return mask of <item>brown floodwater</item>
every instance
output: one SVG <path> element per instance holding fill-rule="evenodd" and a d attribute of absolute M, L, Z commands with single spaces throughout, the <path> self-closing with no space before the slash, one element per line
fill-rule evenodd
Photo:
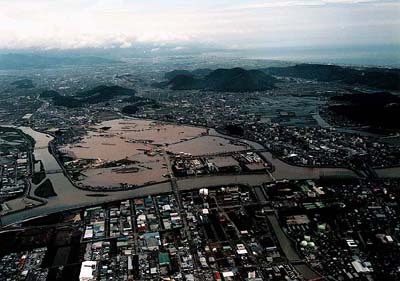
<path fill-rule="evenodd" d="M 164 182 L 136 189 L 110 192 L 105 194 L 107 196 L 100 196 L 94 191 L 81 190 L 74 187 L 64 175 L 62 172 L 48 174 L 47 176 L 53 184 L 57 196 L 48 199 L 47 204 L 31 209 L 22 210 L 1 217 L 3 225 L 8 225 L 38 216 L 41 216 L 61 211 L 77 208 L 92 206 L 116 200 L 140 197 L 162 193 L 167 193 L 172 191 L 170 182 Z M 258 185 L 265 182 L 269 182 L 273 180 L 269 175 L 264 174 L 256 174 L 252 175 L 219 175 L 196 177 L 181 179 L 177 182 L 179 189 L 184 190 L 213 186 L 236 184 L 243 184 Z M 277 168 L 273 174 L 274 178 L 279 179 L 285 178 L 289 179 L 318 178 L 322 175 L 331 174 L 354 173 L 350 170 L 339 168 L 311 168 L 291 166 L 275 158 L 269 153 L 265 152 L 264 156 Z M 35 131 L 30 128 L 20 127 L 20 129 L 34 138 L 36 142 L 34 154 L 36 159 L 43 162 L 46 171 L 52 171 L 56 168 L 60 168 L 57 161 L 49 152 L 47 148 L 49 142 L 52 138 L 45 134 Z M 392 169 L 388 168 L 377 171 L 380 176 L 399 176 L 399 172 L 398 168 Z M 240 141 L 252 147 L 252 149 L 263 149 L 262 145 L 242 139 Z M 210 128 L 210 134 L 216 136 L 234 140 L 234 138 L 219 134 Z M 194 128 L 200 130 L 196 132 L 204 132 L 204 129 Z M 32 188 L 30 195 L 34 195 L 34 188 Z"/>
<path fill-rule="evenodd" d="M 119 119 L 104 122 L 98 125 L 91 127 L 92 130 L 78 143 L 72 145 L 68 145 L 62 148 L 69 150 L 78 159 L 88 159 L 119 160 L 128 157 L 134 157 L 143 154 L 143 150 L 155 149 L 158 146 L 170 145 L 194 138 L 206 133 L 206 129 L 187 126 L 165 124 L 146 120 L 127 120 Z M 104 131 L 99 130 L 103 127 L 111 127 L 111 129 Z"/>
<path fill-rule="evenodd" d="M 120 172 L 116 172 L 116 168 L 108 168 L 90 169 L 84 172 L 86 178 L 81 181 L 83 185 L 88 186 L 111 187 L 117 186 L 121 183 L 131 184 L 138 185 L 143 185 L 147 184 L 151 181 L 156 182 L 160 182 L 168 178 L 163 177 L 164 174 L 168 174 L 168 170 L 164 164 L 165 162 L 164 158 L 160 156 L 154 156 L 152 161 L 143 162 L 138 165 L 128 165 L 123 168 L 138 168 L 138 172 L 128 172 L 124 173 Z"/>
<path fill-rule="evenodd" d="M 202 136 L 197 138 L 183 142 L 168 146 L 168 151 L 175 153 L 189 153 L 193 155 L 201 155 L 222 153 L 229 152 L 241 151 L 246 150 L 251 148 L 243 143 L 233 142 L 225 138 L 214 136 Z"/>
<path fill-rule="evenodd" d="M 117 172 L 117 168 L 90 168 L 83 171 L 84 179 L 80 182 L 86 186 L 95 186 L 118 187 L 122 184 L 143 185 L 152 182 L 159 182 L 167 179 L 163 175 L 167 174 L 166 161 L 163 155 L 166 146 L 184 142 L 200 136 L 206 133 L 206 129 L 188 126 L 166 124 L 158 122 L 145 120 L 126 119 L 120 119 L 103 122 L 90 128 L 86 136 L 78 143 L 64 146 L 61 149 L 68 152 L 74 159 L 94 159 L 102 161 L 115 161 L 125 159 L 135 161 L 135 163 L 124 168 L 136 168 L 137 171 L 126 173 Z M 111 127 L 107 130 L 100 130 L 104 127 Z"/>

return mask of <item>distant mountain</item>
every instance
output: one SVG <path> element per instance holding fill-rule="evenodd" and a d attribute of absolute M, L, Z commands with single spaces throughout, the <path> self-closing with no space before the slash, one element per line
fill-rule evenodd
<path fill-rule="evenodd" d="M 170 80 L 176 77 L 177 76 L 181 75 L 188 76 L 194 76 L 191 71 L 185 70 L 174 70 L 169 72 L 168 72 L 164 74 L 164 78 L 168 80 Z"/>
<path fill-rule="evenodd" d="M 152 107 L 150 108 L 156 109 L 154 108 L 159 108 L 160 106 L 155 100 L 147 98 L 135 96 L 130 96 L 126 98 L 122 101 L 130 104 L 122 108 L 122 113 L 130 115 L 130 114 L 134 114 L 139 111 L 140 107 L 145 106 Z"/>
<path fill-rule="evenodd" d="M 126 88 L 119 86 L 113 85 L 115 86 L 109 86 L 101 85 L 89 90 L 77 93 L 75 96 L 84 99 L 91 101 L 95 101 L 96 102 L 110 99 L 110 98 L 118 96 L 128 96 L 135 95 L 136 91 L 135 90 Z"/>
<path fill-rule="evenodd" d="M 28 89 L 33 88 L 36 86 L 33 83 L 33 81 L 29 79 L 20 79 L 22 80 L 18 80 L 11 83 L 11 85 L 15 86 L 18 89 Z"/>
<path fill-rule="evenodd" d="M 50 99 L 61 95 L 56 91 L 52 90 L 47 90 L 43 91 L 40 95 L 40 97 L 45 99 L 50 98 Z"/>
<path fill-rule="evenodd" d="M 231 69 L 218 69 L 212 72 L 203 79 L 206 83 L 205 87 L 212 90 L 223 91 L 235 91 L 240 92 L 247 91 L 251 91 L 268 90 L 274 88 L 274 85 L 277 81 L 277 79 L 271 76 L 267 75 L 261 71 L 257 70 L 245 70 L 241 68 L 235 68 Z"/>
<path fill-rule="evenodd" d="M 74 107 L 81 107 L 90 104 L 95 104 L 108 101 L 113 98 L 117 97 L 128 96 L 133 96 L 137 93 L 135 90 L 122 87 L 118 86 L 108 86 L 102 85 L 89 90 L 77 93 L 72 96 L 64 96 L 53 90 L 48 91 L 44 91 L 40 96 L 43 98 L 47 98 L 52 99 L 53 103 L 57 106 Z"/>
<path fill-rule="evenodd" d="M 206 68 L 202 68 L 200 69 L 196 69 L 190 72 L 194 75 L 199 77 L 203 77 L 209 74 L 214 70 Z"/>
<path fill-rule="evenodd" d="M 77 93 L 72 96 L 64 96 L 57 92 L 52 90 L 43 91 L 40 96 L 42 98 L 52 100 L 53 104 L 57 106 L 62 106 L 72 108 L 83 107 L 91 104 L 95 104 L 108 101 L 116 97 L 121 98 L 123 102 L 129 104 L 122 109 L 123 114 L 134 114 L 143 106 L 147 106 L 158 109 L 159 105 L 155 100 L 136 96 L 136 91 L 135 90 L 117 86 L 106 86 L 102 85 L 89 90 Z"/>
<path fill-rule="evenodd" d="M 13 69 L 36 68 L 48 68 L 66 66 L 88 66 L 102 64 L 119 63 L 119 61 L 98 57 L 88 56 L 73 56 L 69 57 L 40 55 L 32 54 L 0 54 L 0 69 Z"/>
<path fill-rule="evenodd" d="M 264 72 L 270 75 L 287 77 L 291 77 L 328 82 L 342 82 L 349 85 L 360 85 L 372 87 L 380 89 L 391 90 L 400 90 L 400 69 L 367 68 L 359 69 L 348 67 L 342 67 L 334 65 L 308 64 L 298 64 L 298 65 L 286 67 L 274 67 L 263 69 Z"/>
<path fill-rule="evenodd" d="M 191 76 L 199 78 L 202 78 L 207 75 L 211 73 L 213 71 L 210 69 L 203 68 L 205 69 L 197 69 L 192 71 L 184 70 L 175 70 L 165 73 L 164 77 L 169 80 L 173 79 L 174 78 L 179 75 Z"/>
<path fill-rule="evenodd" d="M 400 97 L 387 92 L 367 93 L 358 92 L 360 93 L 342 95 L 332 97 L 329 109 L 331 111 L 337 115 L 343 116 L 349 119 L 359 123 L 381 128 L 392 128 L 400 129 L 400 124 L 398 121 L 400 114 Z"/>
<path fill-rule="evenodd" d="M 230 69 L 219 69 L 212 71 L 204 76 L 203 78 L 197 78 L 196 75 L 192 72 L 178 71 L 174 73 L 178 74 L 173 78 L 171 74 L 167 76 L 172 77 L 169 81 L 158 83 L 158 87 L 169 87 L 174 90 L 194 90 L 194 89 L 215 91 L 230 92 L 240 92 L 259 91 L 273 89 L 277 79 L 271 76 L 270 76 L 259 70 L 247 70 L 240 68 L 234 68 Z M 202 70 L 202 74 L 206 72 L 206 70 Z"/>

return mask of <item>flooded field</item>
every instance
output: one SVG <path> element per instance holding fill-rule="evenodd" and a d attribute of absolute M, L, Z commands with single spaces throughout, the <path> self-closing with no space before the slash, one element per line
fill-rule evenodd
<path fill-rule="evenodd" d="M 143 185 L 162 181 L 168 179 L 164 177 L 168 172 L 166 162 L 164 155 L 165 149 L 168 145 L 172 145 L 190 140 L 201 136 L 206 133 L 206 129 L 186 126 L 166 124 L 154 121 L 125 119 L 119 119 L 104 122 L 91 128 L 86 136 L 79 142 L 61 148 L 61 151 L 65 153 L 74 159 L 81 159 L 92 160 L 91 164 L 84 168 L 82 172 L 83 176 L 81 184 L 87 186 L 117 187 L 122 184 L 135 185 Z M 118 162 L 124 161 L 123 165 L 117 165 Z"/>
<path fill-rule="evenodd" d="M 118 160 L 128 157 L 134 157 L 142 153 L 146 150 L 151 150 L 168 145 L 185 141 L 199 136 L 206 133 L 205 129 L 193 127 L 176 125 L 165 124 L 157 122 L 144 120 L 127 120 L 119 119 L 104 122 L 91 128 L 87 135 L 78 143 L 64 147 L 73 153 L 74 158 L 87 159 L 98 158 L 111 161 Z"/>
<path fill-rule="evenodd" d="M 2 221 L 3 225 L 7 225 L 37 216 L 41 216 L 66 210 L 97 205 L 107 202 L 163 193 L 171 192 L 171 182 L 166 182 L 158 183 L 140 188 L 103 193 L 75 188 L 68 179 L 61 171 L 56 173 L 50 173 L 46 176 L 53 184 L 57 196 L 47 199 L 47 203 L 31 209 L 21 209 L 21 211 L 2 216 Z M 265 151 L 264 155 L 276 168 L 272 176 L 265 174 L 243 175 L 217 175 L 186 178 L 178 180 L 177 183 L 179 190 L 191 190 L 206 187 L 234 184 L 253 185 L 258 185 L 278 179 L 317 179 L 322 175 L 348 174 L 355 173 L 350 170 L 334 168 L 312 168 L 291 166 L 275 158 L 269 153 Z M 49 152 L 47 148 L 49 141 L 53 139 L 48 135 L 38 132 L 26 127 L 19 127 L 23 132 L 34 138 L 36 142 L 34 154 L 36 159 L 42 161 L 46 171 L 50 171 L 59 170 L 58 162 Z M 240 139 L 241 143 L 245 143 L 253 149 L 264 149 L 260 144 L 243 139 Z M 214 130 L 210 129 L 209 134 L 214 137 L 236 141 L 238 140 L 218 133 Z M 397 169 L 382 169 L 377 172 L 381 176 L 387 172 L 391 175 L 398 177 L 398 170 Z M 120 177 L 130 175 L 134 178 L 135 174 L 119 174 Z M 35 188 L 32 188 L 30 195 L 33 195 Z M 101 175 L 94 175 L 94 180 Z M 94 168 L 90 173 L 96 173 Z M 199 132 L 205 132 L 201 128 Z M 101 173 L 102 169 L 96 172 Z M 105 178 L 100 179 L 106 182 Z"/>
<path fill-rule="evenodd" d="M 163 175 L 169 174 L 165 163 L 165 159 L 161 156 L 155 156 L 150 159 L 142 159 L 139 164 L 132 165 L 128 165 L 122 168 L 107 168 L 89 169 L 84 173 L 86 178 L 82 180 L 82 184 L 86 186 L 112 187 L 124 183 L 135 185 L 142 185 L 167 180 Z M 134 157 L 136 161 L 140 160 L 136 157 Z"/>
<path fill-rule="evenodd" d="M 235 141 L 228 140 L 228 139 L 215 136 L 203 136 L 184 142 L 179 143 L 168 147 L 168 151 L 175 153 L 189 153 L 193 155 L 201 155 L 222 153 L 229 152 L 242 151 L 250 148 L 248 145 Z"/>

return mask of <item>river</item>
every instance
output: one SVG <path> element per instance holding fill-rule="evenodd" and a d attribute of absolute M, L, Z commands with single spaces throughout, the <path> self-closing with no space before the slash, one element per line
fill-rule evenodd
<path fill-rule="evenodd" d="M 278 180 L 285 179 L 318 179 L 322 176 L 346 176 L 357 177 L 354 171 L 344 168 L 318 168 L 295 166 L 291 165 L 279 159 L 274 156 L 269 152 L 261 152 L 265 159 L 266 159 L 275 167 L 275 171 L 272 174 L 273 177 Z M 243 139 L 238 140 L 247 144 L 255 149 L 263 150 L 265 148 L 260 144 L 249 140 Z M 234 140 L 238 139 L 224 135 L 220 133 L 213 129 L 210 129 L 210 134 Z"/>
<path fill-rule="evenodd" d="M 57 196 L 53 197 L 47 199 L 47 204 L 31 209 L 13 213 L 6 215 L 1 218 L 3 226 L 11 224 L 31 218 L 61 211 L 92 205 L 94 205 L 109 201 L 122 200 L 127 198 L 138 197 L 144 195 L 154 194 L 166 192 L 171 192 L 171 187 L 169 182 L 161 183 L 133 190 L 110 192 L 103 193 L 78 189 L 67 179 L 61 171 L 54 173 L 49 173 L 47 176 L 52 183 Z M 19 127 L 23 132 L 31 136 L 36 142 L 34 152 L 35 160 L 41 160 L 46 171 L 60 171 L 61 167 L 48 149 L 49 142 L 53 139 L 51 136 L 33 130 L 27 127 Z M 92 196 L 96 194 L 103 194 L 108 195 L 102 197 Z M 35 189 L 31 189 L 32 196 Z"/>
<path fill-rule="evenodd" d="M 44 134 L 27 127 L 19 128 L 25 133 L 31 136 L 36 142 L 34 152 L 35 160 L 41 160 L 47 172 L 52 171 L 47 176 L 51 181 L 57 196 L 48 199 L 47 204 L 31 209 L 13 213 L 6 215 L 1 218 L 3 226 L 13 224 L 28 219 L 39 216 L 43 216 L 48 214 L 112 201 L 145 196 L 154 194 L 172 192 L 171 182 L 164 182 L 132 190 L 109 192 L 99 192 L 82 190 L 77 188 L 60 172 L 61 168 L 59 164 L 48 149 L 49 142 L 53 139 L 50 135 Z M 317 179 L 321 176 L 327 176 L 344 175 L 357 177 L 355 173 L 351 170 L 342 168 L 313 168 L 292 166 L 276 158 L 270 152 L 262 152 L 263 156 L 275 167 L 272 177 L 266 174 L 242 175 L 220 175 L 196 177 L 177 180 L 178 188 L 182 190 L 198 189 L 202 187 L 235 184 L 241 184 L 258 185 L 264 182 L 269 182 L 275 179 Z M 247 140 L 239 139 L 254 149 L 264 149 L 263 145 Z M 237 140 L 237 139 L 221 134 L 210 128 L 210 135 L 220 136 L 228 139 Z M 97 194 L 104 194 L 107 196 L 92 196 Z M 33 194 L 33 188 L 30 193 Z M 391 169 L 390 172 L 395 173 Z"/>

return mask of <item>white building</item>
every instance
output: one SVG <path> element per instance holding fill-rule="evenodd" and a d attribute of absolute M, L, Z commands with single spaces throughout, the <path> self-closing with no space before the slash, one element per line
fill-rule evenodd
<path fill-rule="evenodd" d="M 97 261 L 84 261 L 81 266 L 81 272 L 80 270 L 79 280 L 82 281 L 92 281 L 96 280 L 94 273 L 96 270 Z"/>

